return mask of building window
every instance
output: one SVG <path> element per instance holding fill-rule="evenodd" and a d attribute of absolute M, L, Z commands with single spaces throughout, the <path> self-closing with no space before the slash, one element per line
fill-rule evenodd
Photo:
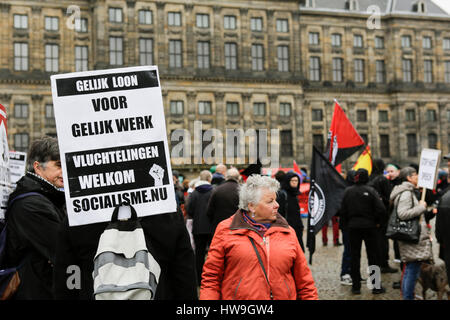
<path fill-rule="evenodd" d="M 312 121 L 323 121 L 323 113 L 322 109 L 312 109 Z"/>
<path fill-rule="evenodd" d="M 408 157 L 416 157 L 417 155 L 417 141 L 416 134 L 412 133 L 413 134 L 407 134 L 407 147 Z"/>
<path fill-rule="evenodd" d="M 448 108 L 447 111 L 447 121 L 450 122 L 450 111 Z"/>
<path fill-rule="evenodd" d="M 446 50 L 450 50 L 450 38 L 444 38 L 443 41 L 443 49 Z"/>
<path fill-rule="evenodd" d="M 264 49 L 263 45 L 259 44 L 254 44 L 253 43 L 251 52 L 252 58 L 252 70 L 255 71 L 263 71 L 264 69 Z"/>
<path fill-rule="evenodd" d="M 293 155 L 292 131 L 290 130 L 282 130 L 281 132 L 280 130 L 281 150 L 283 150 L 283 156 L 290 157 L 294 156 Z"/>
<path fill-rule="evenodd" d="M 324 142 L 323 135 L 321 134 L 314 134 L 313 137 L 313 145 L 322 153 L 324 149 Z"/>
<path fill-rule="evenodd" d="M 14 70 L 19 71 L 27 71 L 28 69 L 28 44 L 26 43 L 14 43 Z"/>
<path fill-rule="evenodd" d="M 276 28 L 277 32 L 280 32 L 285 33 L 289 32 L 289 24 L 287 19 L 277 19 L 276 22 Z"/>
<path fill-rule="evenodd" d="M 152 11 L 150 10 L 139 10 L 139 13 L 138 18 L 139 24 L 151 25 L 153 22 Z"/>
<path fill-rule="evenodd" d="M 427 112 L 427 121 L 430 122 L 436 122 L 437 120 L 436 110 L 432 109 L 428 109 Z"/>
<path fill-rule="evenodd" d="M 402 36 L 401 39 L 401 44 L 402 48 L 411 48 L 411 36 L 407 35 L 408 36 Z"/>
<path fill-rule="evenodd" d="M 253 114 L 256 116 L 265 116 L 266 114 L 266 104 L 264 103 L 254 103 L 253 106 Z"/>
<path fill-rule="evenodd" d="M 255 18 L 251 18 L 251 31 L 262 31 L 263 29 L 263 19 L 260 17 L 253 17 Z"/>
<path fill-rule="evenodd" d="M 29 137 L 27 133 L 18 133 L 14 135 L 14 149 L 17 151 L 21 151 L 25 152 L 28 151 L 29 143 Z"/>
<path fill-rule="evenodd" d="M 364 68 L 364 60 L 362 59 L 355 59 L 354 62 L 354 72 L 355 82 L 361 83 L 365 81 Z"/>
<path fill-rule="evenodd" d="M 406 121 L 411 122 L 412 122 L 416 121 L 415 112 L 415 110 L 413 109 L 407 109 L 406 112 Z"/>
<path fill-rule="evenodd" d="M 238 116 L 239 114 L 239 103 L 237 102 L 227 102 L 226 105 L 226 112 L 228 116 Z"/>
<path fill-rule="evenodd" d="M 57 17 L 45 17 L 45 30 L 48 31 L 58 31 L 59 27 L 59 18 Z"/>
<path fill-rule="evenodd" d="M 450 61 L 445 61 L 445 81 L 446 83 L 450 83 Z"/>
<path fill-rule="evenodd" d="M 431 60 L 425 60 L 424 63 L 424 82 L 427 83 L 432 83 L 433 81 L 433 61 Z"/>
<path fill-rule="evenodd" d="M 320 81 L 321 79 L 321 71 L 320 58 L 318 57 L 310 57 L 309 76 L 309 80 L 314 81 Z"/>
<path fill-rule="evenodd" d="M 52 104 L 46 104 L 45 107 L 45 118 L 48 119 L 54 119 L 54 109 Z"/>
<path fill-rule="evenodd" d="M 180 115 L 184 114 L 184 103 L 183 101 L 175 100 L 174 101 L 170 101 L 170 114 L 175 115 Z"/>
<path fill-rule="evenodd" d="M 435 133 L 432 133 L 428 134 L 428 148 L 433 149 L 437 149 L 438 141 L 437 135 Z"/>
<path fill-rule="evenodd" d="M 179 12 L 168 12 L 168 25 L 171 26 L 181 26 L 181 13 Z"/>
<path fill-rule="evenodd" d="M 278 46 L 277 50 L 278 62 L 278 71 L 283 72 L 288 72 L 289 70 L 289 47 L 287 46 Z"/>
<path fill-rule="evenodd" d="M 109 22 L 114 23 L 123 23 L 122 10 L 121 8 L 109 8 Z"/>
<path fill-rule="evenodd" d="M 210 43 L 207 41 L 198 41 L 197 44 L 197 56 L 198 68 L 204 69 L 208 69 L 210 66 Z"/>
<path fill-rule="evenodd" d="M 380 153 L 381 157 L 385 158 L 390 157 L 390 152 L 389 139 L 389 135 L 380 134 Z"/>
<path fill-rule="evenodd" d="M 77 32 L 86 33 L 88 30 L 88 20 L 85 18 L 80 18 L 74 20 L 75 31 Z"/>
<path fill-rule="evenodd" d="M 170 40 L 169 43 L 169 67 L 176 68 L 181 68 L 182 66 L 182 44 L 181 40 Z"/>
<path fill-rule="evenodd" d="M 48 44 L 46 45 L 45 46 L 45 71 L 48 72 L 58 72 L 59 70 L 59 45 Z"/>
<path fill-rule="evenodd" d="M 342 38 L 341 34 L 332 34 L 331 39 L 332 48 L 333 47 L 341 47 L 342 45 Z"/>
<path fill-rule="evenodd" d="M 25 104 L 19 103 L 14 105 L 14 117 L 17 118 L 22 118 L 20 119 L 28 118 L 29 112 L 29 108 L 28 104 Z"/>
<path fill-rule="evenodd" d="M 86 46 L 75 46 L 75 71 L 87 71 L 88 69 L 88 47 Z"/>
<path fill-rule="evenodd" d="M 426 37 L 423 37 L 423 49 L 431 49 L 432 47 L 432 38 L 428 36 L 424 36 Z"/>
<path fill-rule="evenodd" d="M 386 122 L 390 121 L 388 119 L 388 111 L 386 110 L 379 110 L 378 115 L 380 117 L 378 117 L 379 122 Z"/>
<path fill-rule="evenodd" d="M 201 115 L 211 115 L 212 113 L 212 105 L 210 101 L 199 101 L 198 106 L 198 113 Z"/>
<path fill-rule="evenodd" d="M 209 28 L 209 15 L 207 14 L 196 14 L 196 26 L 199 28 Z"/>
<path fill-rule="evenodd" d="M 237 47 L 236 43 L 225 43 L 225 68 L 228 70 L 236 70 L 237 68 Z"/>
<path fill-rule="evenodd" d="M 410 59 L 402 59 L 403 80 L 405 82 L 412 82 L 413 77 L 412 70 L 412 60 Z"/>
<path fill-rule="evenodd" d="M 342 82 L 343 80 L 343 59 L 341 58 L 333 58 L 332 62 L 332 66 L 333 70 L 332 71 L 333 75 L 332 75 L 334 83 L 335 82 Z"/>
<path fill-rule="evenodd" d="M 110 37 L 109 39 L 110 59 L 110 65 L 123 65 L 123 38 L 121 37 Z"/>
<path fill-rule="evenodd" d="M 225 16 L 224 17 L 224 29 L 233 30 L 235 30 L 237 27 L 237 23 L 236 16 L 231 15 L 227 15 Z"/>
<path fill-rule="evenodd" d="M 384 38 L 385 37 L 377 36 L 375 38 L 375 48 L 378 49 L 384 49 Z"/>
<path fill-rule="evenodd" d="M 376 82 L 379 83 L 385 83 L 386 81 L 385 60 L 377 60 L 376 63 Z"/>
<path fill-rule="evenodd" d="M 320 41 L 320 37 L 318 32 L 310 32 L 309 35 L 309 45 L 319 45 Z"/>
<path fill-rule="evenodd" d="M 367 111 L 365 110 L 357 110 L 357 121 L 360 122 L 367 122 Z"/>
<path fill-rule="evenodd" d="M 354 35 L 353 44 L 354 48 L 363 48 L 363 39 L 362 35 Z"/>
<path fill-rule="evenodd" d="M 290 117 L 291 115 L 291 104 L 289 103 L 280 103 L 280 116 L 285 117 Z"/>
<path fill-rule="evenodd" d="M 14 14 L 14 19 L 13 26 L 14 24 L 14 29 L 28 29 L 28 15 Z"/>
<path fill-rule="evenodd" d="M 152 65 L 153 63 L 153 39 L 139 39 L 139 49 L 140 65 Z"/>

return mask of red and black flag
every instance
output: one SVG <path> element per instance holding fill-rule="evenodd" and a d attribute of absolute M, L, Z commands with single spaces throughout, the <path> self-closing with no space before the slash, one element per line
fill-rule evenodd
<path fill-rule="evenodd" d="M 335 107 L 331 124 L 330 130 L 328 134 L 327 146 L 326 148 L 325 155 L 332 165 L 336 166 L 341 163 L 360 149 L 365 143 L 364 141 L 357 132 L 336 100 L 335 101 Z"/>
<path fill-rule="evenodd" d="M 334 168 L 323 154 L 313 146 L 313 151 L 311 169 L 311 179 L 309 196 L 308 201 L 308 221 L 307 244 L 310 254 L 310 265 L 312 262 L 312 256 L 315 250 L 315 236 L 330 219 L 337 213 L 340 208 L 345 188 L 347 187 L 347 183 L 338 171 Z"/>

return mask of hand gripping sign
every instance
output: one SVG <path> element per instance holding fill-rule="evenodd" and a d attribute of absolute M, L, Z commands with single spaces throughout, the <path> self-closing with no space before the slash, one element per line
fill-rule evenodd
<path fill-rule="evenodd" d="M 171 170 L 160 84 L 157 66 L 127 68 L 71 73 L 51 76 L 52 89 L 55 117 L 58 136 L 69 220 L 71 226 L 110 221 L 114 206 L 132 204 L 139 216 L 167 213 L 176 211 L 176 203 Z"/>

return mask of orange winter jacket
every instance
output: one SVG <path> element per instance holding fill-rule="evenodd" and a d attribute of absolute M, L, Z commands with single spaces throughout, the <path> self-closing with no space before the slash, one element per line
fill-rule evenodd
<path fill-rule="evenodd" d="M 258 234 L 254 228 L 244 221 L 242 212 L 238 210 L 234 215 L 219 224 L 214 235 L 203 270 L 200 294 L 200 300 L 270 300 L 270 290 L 275 300 L 318 300 L 318 296 L 312 275 L 303 252 L 300 246 L 295 232 L 281 215 L 277 214 L 277 219 L 266 232 L 263 237 Z M 253 238 L 264 264 L 270 284 L 270 289 L 249 238 Z"/>

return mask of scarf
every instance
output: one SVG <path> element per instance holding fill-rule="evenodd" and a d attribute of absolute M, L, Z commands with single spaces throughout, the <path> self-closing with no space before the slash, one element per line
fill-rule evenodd
<path fill-rule="evenodd" d="M 259 235 L 264 236 L 265 232 L 270 228 L 271 224 L 272 223 L 259 223 L 252 219 L 248 214 L 248 212 L 244 211 L 243 214 L 244 221 L 256 230 Z"/>

